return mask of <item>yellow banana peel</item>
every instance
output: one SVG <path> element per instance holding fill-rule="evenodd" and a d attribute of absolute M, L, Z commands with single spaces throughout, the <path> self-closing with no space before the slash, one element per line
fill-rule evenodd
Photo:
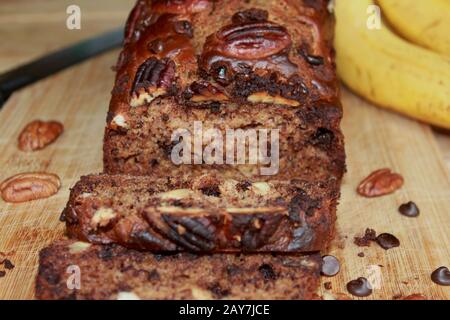
<path fill-rule="evenodd" d="M 407 115 L 422 121 L 446 128 L 450 128 L 450 58 L 412 44 L 403 39 L 390 30 L 386 24 L 381 21 L 378 29 L 373 27 L 369 22 L 376 17 L 370 9 L 375 3 L 371 0 L 338 0 L 335 7 L 336 21 L 337 19 L 335 45 L 337 52 L 337 65 L 339 75 L 347 86 L 367 99 L 381 106 Z"/>
<path fill-rule="evenodd" d="M 450 1 L 446 0 L 378 0 L 377 3 L 381 6 L 384 16 L 392 27 L 402 36 L 412 42 L 425 47 L 442 54 L 450 56 Z"/>

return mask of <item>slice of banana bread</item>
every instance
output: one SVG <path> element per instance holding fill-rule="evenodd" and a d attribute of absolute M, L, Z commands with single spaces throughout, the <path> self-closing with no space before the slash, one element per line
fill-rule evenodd
<path fill-rule="evenodd" d="M 161 255 L 141 252 L 114 245 L 95 245 L 83 242 L 63 240 L 55 243 L 40 252 L 39 266 L 34 293 L 38 299 L 200 299 L 314 299 L 319 282 L 321 259 L 319 254 L 308 255 L 232 254 L 195 255 L 187 253 L 179 253 L 171 255 Z"/>
<path fill-rule="evenodd" d="M 117 65 L 117 75 L 106 126 L 104 144 L 104 168 L 106 173 L 142 175 L 153 174 L 178 176 L 194 172 L 203 173 L 217 168 L 231 177 L 260 180 L 297 178 L 312 181 L 326 180 L 332 177 L 340 179 L 345 169 L 344 141 L 339 127 L 342 114 L 332 46 L 334 21 L 327 9 L 328 0 L 284 0 L 216 0 L 153 1 L 139 0 L 127 23 L 125 44 Z M 238 159 L 237 143 L 242 143 L 248 148 L 253 133 L 263 134 L 268 129 L 270 140 L 278 129 L 278 145 L 271 140 L 266 144 L 267 149 L 259 159 Z M 189 134 L 193 141 L 186 142 L 193 148 L 200 145 L 200 152 L 191 152 L 181 165 L 171 157 L 177 155 L 180 138 L 173 134 L 180 129 Z M 217 149 L 220 153 L 210 157 L 205 153 L 212 140 L 208 133 L 214 128 L 224 142 Z M 240 130 L 250 135 L 243 138 L 224 139 L 231 130 Z M 272 156 L 280 159 L 275 170 L 263 171 L 271 165 L 267 163 Z M 201 123 L 202 130 L 196 130 L 196 124 Z"/>
<path fill-rule="evenodd" d="M 66 221 L 68 235 L 73 238 L 100 244 L 117 243 L 130 248 L 159 252 L 188 250 L 195 252 L 297 252 L 317 251 L 326 248 L 333 235 L 336 205 L 339 194 L 339 186 L 335 180 L 319 183 L 296 180 L 287 181 L 253 182 L 225 178 L 219 173 L 194 177 L 190 176 L 161 178 L 118 175 L 94 175 L 82 177 L 72 190 L 68 204 L 61 217 Z"/>

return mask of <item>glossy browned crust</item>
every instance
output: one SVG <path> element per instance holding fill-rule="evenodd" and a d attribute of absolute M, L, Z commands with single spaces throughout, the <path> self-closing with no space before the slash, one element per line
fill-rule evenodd
<path fill-rule="evenodd" d="M 170 155 L 172 147 L 171 133 L 178 128 L 191 128 L 193 121 L 203 121 L 205 129 L 214 127 L 224 132 L 225 128 L 255 128 L 280 129 L 280 170 L 277 179 L 300 178 L 316 181 L 333 176 L 340 179 L 345 169 L 344 141 L 339 126 L 343 114 L 339 99 L 332 42 L 334 21 L 327 9 L 328 0 L 309 1 L 274 0 L 260 1 L 220 0 L 152 1 L 140 0 L 128 20 L 125 45 L 118 62 L 116 83 L 112 95 L 105 133 L 104 154 L 104 168 L 106 173 L 142 175 L 157 172 L 164 175 L 169 169 L 174 175 L 205 170 L 206 165 L 176 166 L 171 162 Z M 234 175 L 250 177 L 258 175 L 257 170 L 244 166 L 217 165 L 216 168 Z M 255 94 L 275 100 L 271 103 L 247 100 Z M 147 102 L 143 97 L 149 95 Z"/>
<path fill-rule="evenodd" d="M 73 238 L 100 244 L 116 243 L 132 248 L 158 252 L 187 250 L 197 252 L 306 252 L 324 249 L 333 237 L 336 205 L 340 193 L 337 181 L 313 183 L 298 180 L 286 181 L 271 181 L 269 191 L 263 196 L 249 181 L 225 179 L 218 174 L 199 177 L 164 178 L 99 175 L 84 176 L 71 191 L 70 199 L 62 217 L 66 222 L 68 235 Z M 186 188 L 190 193 L 189 197 L 174 199 L 163 198 L 158 194 Z M 102 221 L 98 220 L 99 212 L 109 212 Z"/>

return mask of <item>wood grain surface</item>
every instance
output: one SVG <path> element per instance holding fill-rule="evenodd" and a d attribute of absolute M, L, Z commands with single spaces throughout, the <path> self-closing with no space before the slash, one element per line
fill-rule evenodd
<path fill-rule="evenodd" d="M 434 299 L 450 299 L 450 287 L 440 287 L 431 282 L 430 275 L 433 270 L 442 265 L 450 266 L 450 181 L 444 158 L 450 161 L 450 139 L 444 131 L 436 135 L 430 127 L 375 107 L 343 89 L 344 117 L 343 126 L 346 142 L 348 171 L 344 179 L 341 203 L 338 210 L 338 234 L 330 252 L 341 259 L 342 269 L 337 277 L 323 278 L 323 282 L 331 281 L 333 290 L 321 290 L 325 296 L 346 294 L 345 284 L 350 280 L 363 276 L 380 278 L 379 285 L 370 298 L 390 299 L 394 296 L 420 293 Z M 58 174 L 62 180 L 62 187 L 59 193 L 48 199 L 13 205 L 0 201 L 0 257 L 8 257 L 16 267 L 0 279 L 0 299 L 32 299 L 33 295 L 38 253 L 41 248 L 63 235 L 64 225 L 57 219 L 68 198 L 69 189 L 81 175 L 102 171 L 101 150 L 103 130 L 114 74 L 110 68 L 115 62 L 119 51 L 114 51 L 62 72 L 14 94 L 0 112 L 0 167 L 0 181 L 16 173 L 28 171 L 44 171 Z M 3 0 L 0 6 L 0 37 L 9 39 L 8 45 L 0 44 L 0 72 L 50 50 L 118 26 L 123 22 L 133 1 L 94 1 Z M 41 151 L 30 153 L 20 152 L 17 147 L 17 136 L 24 125 L 33 119 L 58 120 L 64 123 L 65 131 L 58 141 Z M 386 166 L 405 176 L 405 186 L 395 194 L 375 199 L 365 199 L 356 194 L 355 189 L 359 181 L 372 171 Z M 395 234 L 401 241 L 401 247 L 386 251 L 375 244 L 366 248 L 357 247 L 353 242 L 353 236 L 362 234 L 366 228 L 374 228 L 378 233 L 387 232 Z M 70 31 L 65 28 L 65 7 L 78 2 L 89 18 L 83 21 L 82 30 Z M 419 218 L 406 218 L 397 212 L 398 205 L 411 200 L 415 201 L 422 210 Z M 357 256 L 362 251 L 365 257 Z"/>

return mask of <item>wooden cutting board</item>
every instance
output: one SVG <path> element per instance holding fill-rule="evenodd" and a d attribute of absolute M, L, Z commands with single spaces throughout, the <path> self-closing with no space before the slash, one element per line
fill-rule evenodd
<path fill-rule="evenodd" d="M 377 108 L 343 90 L 343 102 L 345 110 L 343 125 L 346 142 L 348 171 L 343 182 L 341 202 L 338 211 L 338 235 L 331 252 L 342 261 L 342 269 L 338 277 L 322 279 L 333 283 L 333 294 L 346 292 L 345 285 L 349 280 L 362 276 L 380 278 L 380 288 L 375 290 L 371 298 L 389 299 L 398 294 L 421 293 L 433 299 L 450 299 L 450 287 L 440 287 L 431 282 L 430 275 L 433 270 L 442 265 L 450 266 L 450 185 L 446 170 L 429 127 Z M 117 52 L 111 52 L 38 83 L 14 95 L 0 113 L 1 180 L 19 172 L 44 171 L 58 174 L 62 179 L 62 188 L 58 194 L 48 199 L 21 204 L 7 204 L 0 201 L 0 251 L 17 266 L 0 279 L 0 299 L 13 299 L 33 298 L 34 280 L 37 268 L 38 253 L 41 248 L 63 235 L 64 225 L 57 219 L 68 198 L 69 188 L 84 174 L 100 172 L 102 168 L 102 135 L 114 74 L 110 69 L 116 60 Z M 16 145 L 18 133 L 26 123 L 37 118 L 58 120 L 64 123 L 65 131 L 58 141 L 45 149 L 34 153 L 25 153 L 18 150 Z M 355 191 L 358 182 L 372 171 L 384 167 L 389 167 L 405 176 L 405 186 L 395 194 L 375 199 L 368 199 L 358 196 Z M 363 232 L 368 226 L 379 232 L 394 233 L 401 241 L 401 247 L 386 251 L 376 245 L 366 248 L 360 248 L 353 244 L 353 237 Z M 419 218 L 406 218 L 397 212 L 398 205 L 410 200 L 415 201 L 422 211 Z M 364 252 L 365 257 L 358 257 L 358 252 Z"/>

